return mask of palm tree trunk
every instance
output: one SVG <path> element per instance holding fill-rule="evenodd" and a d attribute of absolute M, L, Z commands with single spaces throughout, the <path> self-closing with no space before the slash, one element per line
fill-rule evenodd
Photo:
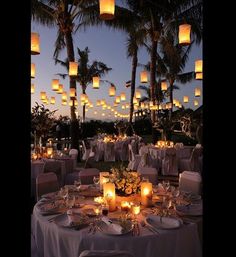
<path fill-rule="evenodd" d="M 83 124 L 85 121 L 85 105 L 83 105 L 83 109 L 82 118 Z M 86 94 L 86 91 L 84 90 L 86 90 L 84 86 L 82 86 L 82 90 L 83 94 Z"/>
<path fill-rule="evenodd" d="M 173 79 L 170 79 L 170 97 L 171 109 L 169 111 L 169 118 L 171 121 L 172 116 L 173 106 L 173 86 L 174 82 Z"/>
<path fill-rule="evenodd" d="M 73 100 L 73 106 L 71 106 L 71 148 L 73 148 L 78 149 L 79 147 L 78 137 L 79 133 L 78 128 L 79 128 L 77 119 L 76 118 L 74 102 Z M 68 58 L 69 62 L 72 61 L 74 61 L 74 51 L 72 35 L 70 30 L 69 30 L 65 32 L 65 37 L 67 53 Z M 76 90 L 76 81 L 73 79 L 75 78 L 70 77 L 70 88 L 75 88 Z"/>
<path fill-rule="evenodd" d="M 135 86 L 136 72 L 138 59 L 137 56 L 137 49 L 135 49 L 134 54 L 132 60 L 132 65 L 131 82 L 131 88 L 130 105 L 130 116 L 129 121 L 131 127 L 132 125 L 132 120 L 134 107 L 133 104 L 133 99 L 135 91 Z"/>

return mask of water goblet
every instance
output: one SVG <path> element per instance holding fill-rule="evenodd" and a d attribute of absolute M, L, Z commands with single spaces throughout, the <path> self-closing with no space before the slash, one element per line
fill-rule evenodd
<path fill-rule="evenodd" d="M 81 179 L 78 179 L 74 181 L 74 184 L 77 190 L 79 191 L 82 183 L 81 184 Z"/>

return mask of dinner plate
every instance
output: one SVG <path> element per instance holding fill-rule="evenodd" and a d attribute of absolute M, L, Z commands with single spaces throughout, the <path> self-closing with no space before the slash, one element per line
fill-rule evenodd
<path fill-rule="evenodd" d="M 122 227 L 122 229 L 121 233 L 119 233 L 115 230 L 113 228 L 111 225 L 109 225 L 102 221 L 99 221 L 98 226 L 99 229 L 101 233 L 108 235 L 114 236 L 118 236 L 125 235 L 131 232 L 133 228 L 133 225 L 131 221 L 129 220 L 125 220 L 127 221 L 122 222 L 117 219 L 109 219 L 113 222 L 111 223 L 114 224 L 118 225 Z"/>
<path fill-rule="evenodd" d="M 175 218 L 169 217 L 162 217 L 154 215 L 148 215 L 146 218 L 146 223 L 158 229 L 164 229 L 166 230 L 171 229 L 175 229 L 180 227 L 182 223 L 181 220 Z"/>
<path fill-rule="evenodd" d="M 196 216 L 201 216 L 202 214 L 202 203 L 194 204 L 193 202 L 192 204 L 186 205 L 178 205 L 176 206 L 176 210 L 179 215 Z"/>

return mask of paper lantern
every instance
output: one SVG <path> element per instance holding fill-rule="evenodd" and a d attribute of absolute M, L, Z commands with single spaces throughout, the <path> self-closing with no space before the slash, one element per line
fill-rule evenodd
<path fill-rule="evenodd" d="M 142 205 L 143 205 L 147 207 L 153 206 L 152 205 L 152 183 L 148 182 L 142 182 L 141 185 L 141 201 Z"/>
<path fill-rule="evenodd" d="M 115 0 L 100 0 L 99 3 L 100 14 L 100 18 L 104 20 L 110 20 L 114 18 L 115 6 Z"/>
<path fill-rule="evenodd" d="M 69 62 L 69 76 L 77 76 L 78 70 L 78 63 L 76 62 Z"/>
<path fill-rule="evenodd" d="M 98 89 L 99 88 L 99 84 L 100 78 L 98 76 L 94 76 L 96 77 L 93 77 L 93 87 L 94 89 Z"/>
<path fill-rule="evenodd" d="M 31 84 L 31 94 L 35 93 L 35 85 L 33 84 Z"/>
<path fill-rule="evenodd" d="M 39 34 L 37 33 L 32 32 L 31 35 L 31 53 L 32 55 L 36 55 L 40 54 L 40 43 Z"/>
<path fill-rule="evenodd" d="M 154 104 L 153 101 L 150 101 L 149 103 L 149 107 L 153 107 Z"/>
<path fill-rule="evenodd" d="M 70 100 L 69 102 L 69 106 L 73 106 L 73 100 Z"/>
<path fill-rule="evenodd" d="M 120 103 L 121 99 L 120 100 L 120 96 L 116 96 L 115 101 L 117 104 Z"/>
<path fill-rule="evenodd" d="M 35 78 L 36 70 L 35 68 L 35 64 L 33 63 L 31 63 L 31 78 Z"/>
<path fill-rule="evenodd" d="M 161 84 L 161 90 L 163 91 L 167 91 L 167 86 L 168 88 L 167 83 L 166 81 L 162 81 Z"/>
<path fill-rule="evenodd" d="M 74 88 L 70 88 L 70 97 L 72 97 L 72 98 L 76 96 L 76 89 Z"/>
<path fill-rule="evenodd" d="M 55 104 L 55 97 L 51 97 L 51 102 L 50 100 L 51 104 Z"/>
<path fill-rule="evenodd" d="M 125 109 L 125 105 L 121 105 L 123 106 L 120 108 Z"/>
<path fill-rule="evenodd" d="M 184 46 L 189 45 L 191 41 L 190 37 L 191 33 L 191 25 L 187 24 L 183 24 L 179 26 L 179 44 Z"/>
<path fill-rule="evenodd" d="M 176 99 L 173 99 L 173 104 L 176 105 Z"/>
<path fill-rule="evenodd" d="M 100 106 L 101 105 L 101 101 L 99 100 L 97 100 L 96 103 L 97 106 Z"/>
<path fill-rule="evenodd" d="M 120 100 L 123 101 L 127 100 L 126 99 L 126 95 L 123 91 L 120 96 Z"/>
<path fill-rule="evenodd" d="M 144 109 L 145 107 L 145 103 L 143 102 L 141 102 L 141 108 Z"/>
<path fill-rule="evenodd" d="M 136 97 L 133 97 L 133 103 L 134 105 L 138 104 L 138 99 L 137 101 Z"/>
<path fill-rule="evenodd" d="M 53 91 L 59 91 L 59 80 L 57 79 L 53 79 L 51 85 Z"/>
<path fill-rule="evenodd" d="M 63 85 L 61 84 L 59 84 L 59 87 L 57 92 L 58 94 L 62 94 L 64 90 L 63 87 Z"/>
<path fill-rule="evenodd" d="M 201 72 L 197 72 L 199 73 L 195 73 L 195 79 L 198 80 L 202 80 L 203 78 L 203 73 Z"/>
<path fill-rule="evenodd" d="M 200 97 L 201 96 L 201 92 L 200 88 L 195 88 L 195 97 Z"/>
<path fill-rule="evenodd" d="M 203 61 L 201 60 L 196 60 L 195 63 L 195 73 L 202 73 L 203 71 Z"/>
<path fill-rule="evenodd" d="M 127 104 L 126 102 L 125 106 L 127 110 L 129 107 L 130 107 L 128 102 Z"/>
<path fill-rule="evenodd" d="M 67 101 L 67 92 L 65 90 L 62 94 L 62 99 L 63 101 Z"/>
<path fill-rule="evenodd" d="M 106 104 L 106 101 L 103 99 L 101 99 L 100 103 L 102 106 Z"/>
<path fill-rule="evenodd" d="M 140 99 L 141 97 L 141 92 L 137 90 L 136 89 L 135 95 L 136 99 Z"/>
<path fill-rule="evenodd" d="M 74 106 L 78 106 L 78 102 L 77 99 L 74 99 Z"/>
<path fill-rule="evenodd" d="M 85 102 L 86 98 L 86 94 L 81 94 L 80 96 L 80 100 L 81 102 Z"/>
<path fill-rule="evenodd" d="M 109 96 L 115 96 L 116 92 L 116 87 L 113 85 L 111 85 L 109 89 Z"/>
<path fill-rule="evenodd" d="M 45 100 L 46 98 L 46 92 L 40 92 L 40 98 L 41 100 Z"/>
<path fill-rule="evenodd" d="M 194 106 L 198 106 L 198 104 L 199 104 L 197 100 L 194 100 Z"/>
<path fill-rule="evenodd" d="M 67 105 L 67 101 L 63 100 L 62 101 L 62 105 L 65 106 Z"/>
<path fill-rule="evenodd" d="M 184 96 L 183 98 L 183 102 L 186 103 L 190 102 L 189 101 L 189 97 L 188 96 Z"/>
<path fill-rule="evenodd" d="M 147 83 L 148 81 L 148 75 L 147 71 L 141 71 L 140 74 L 140 82 L 143 83 Z"/>

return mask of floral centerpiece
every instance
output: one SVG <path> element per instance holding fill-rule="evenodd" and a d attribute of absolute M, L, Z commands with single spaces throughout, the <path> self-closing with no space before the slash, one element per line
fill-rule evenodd
<path fill-rule="evenodd" d="M 109 178 L 110 181 L 115 184 L 116 189 L 116 193 L 119 195 L 123 195 L 124 196 L 138 193 L 140 190 L 141 186 L 141 182 L 140 173 L 136 172 L 137 171 L 132 171 L 122 166 L 119 168 L 112 168 L 111 171 Z"/>

